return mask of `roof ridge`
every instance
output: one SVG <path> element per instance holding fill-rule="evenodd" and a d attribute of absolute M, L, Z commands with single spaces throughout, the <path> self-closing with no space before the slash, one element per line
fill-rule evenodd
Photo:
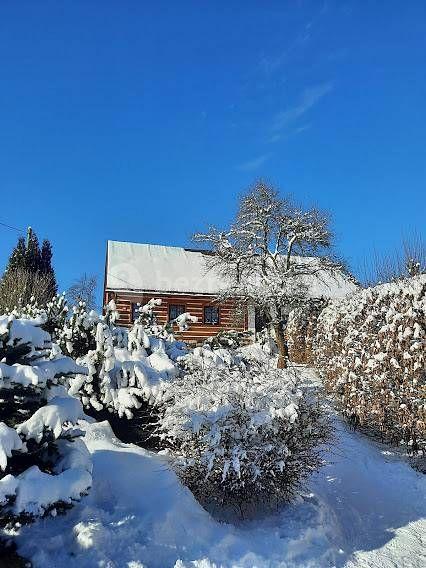
<path fill-rule="evenodd" d="M 143 243 L 131 241 L 127 241 L 107 239 L 107 243 L 120 243 L 134 245 L 147 247 L 166 248 L 181 250 L 188 252 L 197 252 L 205 254 L 211 253 L 212 251 L 205 249 L 198 249 L 179 246 L 173 245 L 166 245 L 155 243 Z"/>

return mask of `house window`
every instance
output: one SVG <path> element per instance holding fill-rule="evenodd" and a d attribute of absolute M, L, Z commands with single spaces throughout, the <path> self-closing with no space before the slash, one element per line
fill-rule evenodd
<path fill-rule="evenodd" d="M 132 303 L 132 321 L 135 322 L 135 320 L 139 317 L 140 313 L 139 314 L 139 309 L 141 305 L 140 303 Z"/>
<path fill-rule="evenodd" d="M 181 314 L 185 313 L 185 305 L 169 305 L 169 321 L 176 319 Z"/>
<path fill-rule="evenodd" d="M 214 306 L 206 306 L 204 309 L 204 323 L 206 324 L 210 324 L 215 325 L 219 324 L 219 308 Z"/>

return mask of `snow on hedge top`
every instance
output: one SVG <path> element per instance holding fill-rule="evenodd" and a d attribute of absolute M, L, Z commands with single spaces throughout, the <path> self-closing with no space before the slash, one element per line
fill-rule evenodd
<path fill-rule="evenodd" d="M 293 373 L 266 367 L 248 369 L 236 368 L 232 370 L 216 368 L 202 370 L 170 383 L 167 389 L 165 399 L 165 415 L 162 421 L 162 429 L 166 436 L 175 435 L 177 430 L 186 431 L 190 434 L 199 432 L 202 427 L 211 428 L 214 423 L 218 426 L 231 415 L 245 413 L 249 418 L 245 428 L 254 429 L 260 426 L 271 427 L 275 417 L 287 420 L 290 426 L 298 419 L 298 405 L 303 393 L 298 386 L 297 378 Z M 220 431 L 214 428 L 214 444 L 218 444 L 221 438 Z"/>
<path fill-rule="evenodd" d="M 185 292 L 215 294 L 227 287 L 227 283 L 222 276 L 208 266 L 209 253 L 205 251 L 198 251 L 177 247 L 112 241 L 108 241 L 107 250 L 106 288 L 116 290 L 139 290 L 161 292 Z M 339 274 L 334 278 L 324 273 L 320 275 L 307 278 L 311 297 L 318 297 L 323 296 L 333 298 L 343 297 L 352 292 L 356 291 L 357 287 L 350 279 L 343 274 Z"/>
<path fill-rule="evenodd" d="M 412 278 L 384 284 L 360 290 L 355 294 L 345 300 L 337 300 L 329 304 L 322 312 L 320 316 L 320 321 L 325 325 L 329 324 L 331 329 L 335 324 L 335 319 L 341 317 L 345 325 L 355 322 L 361 313 L 367 308 L 370 314 L 367 323 L 376 315 L 371 308 L 373 304 L 379 306 L 387 298 L 392 298 L 388 303 L 394 303 L 383 316 L 387 323 L 396 323 L 403 318 L 403 315 L 410 315 L 406 312 L 403 314 L 399 313 L 399 303 L 398 297 L 408 297 L 412 309 L 419 309 L 424 312 L 425 301 L 423 290 L 426 285 L 426 275 L 420 275 Z"/>

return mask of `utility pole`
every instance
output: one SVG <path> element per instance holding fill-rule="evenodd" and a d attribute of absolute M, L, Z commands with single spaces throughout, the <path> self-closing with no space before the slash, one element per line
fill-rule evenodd
<path fill-rule="evenodd" d="M 31 238 L 32 234 L 32 228 L 28 226 L 27 231 L 26 247 L 27 251 L 28 251 Z"/>

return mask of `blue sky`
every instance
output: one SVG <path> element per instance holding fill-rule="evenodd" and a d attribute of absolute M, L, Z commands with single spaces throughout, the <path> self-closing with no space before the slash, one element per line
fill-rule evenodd
<path fill-rule="evenodd" d="M 0 221 L 19 228 L 31 225 L 40 237 L 50 238 L 54 249 L 54 261 L 61 289 L 85 272 L 97 274 L 102 282 L 106 239 L 179 245 L 190 245 L 190 234 L 208 224 L 226 225 L 235 211 L 236 196 L 257 178 L 265 177 L 304 204 L 314 204 L 332 212 L 338 248 L 358 275 L 371 251 L 388 252 L 398 247 L 402 237 L 416 230 L 425 235 L 426 191 L 426 2 L 260 1 L 175 2 L 111 1 L 29 1 L 1 0 L 0 11 Z M 0 266 L 4 265 L 19 234 L 0 226 Z"/>

